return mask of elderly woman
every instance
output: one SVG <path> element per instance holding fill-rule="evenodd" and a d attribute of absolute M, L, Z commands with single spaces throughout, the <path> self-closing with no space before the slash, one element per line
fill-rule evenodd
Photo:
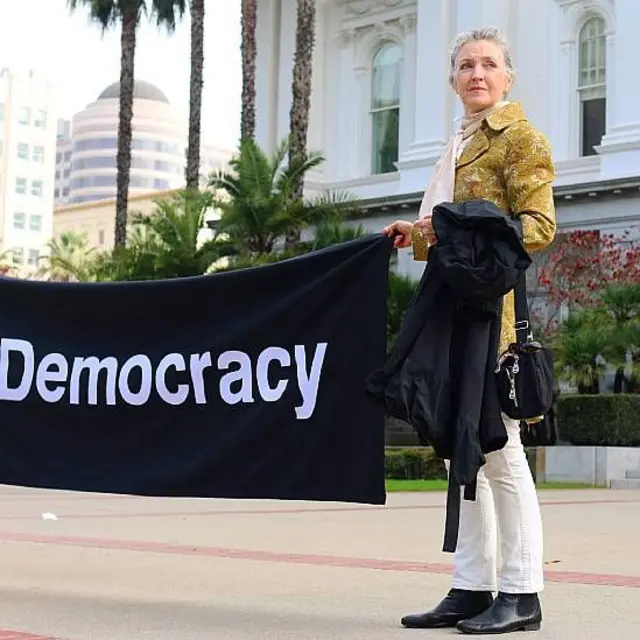
<path fill-rule="evenodd" d="M 507 44 L 498 30 L 490 28 L 463 33 L 455 41 L 451 55 L 450 84 L 464 105 L 464 116 L 459 129 L 449 141 L 436 167 L 423 199 L 418 220 L 414 223 L 398 220 L 383 230 L 399 249 L 414 246 L 414 259 L 425 260 L 429 245 L 437 243 L 431 221 L 433 206 L 445 201 L 457 203 L 472 199 L 485 199 L 522 221 L 525 248 L 530 252 L 542 249 L 552 242 L 555 232 L 555 217 L 552 190 L 554 168 L 548 141 L 530 123 L 519 104 L 506 99 L 514 79 L 513 65 Z M 452 587 L 447 596 L 433 609 L 425 613 L 409 615 L 402 619 L 403 626 L 417 628 L 456 627 L 466 634 L 491 634 L 540 629 L 542 616 L 538 595 L 543 589 L 543 531 L 537 494 L 521 441 L 519 423 L 502 415 L 509 440 L 503 449 L 487 454 L 485 464 L 478 475 L 476 501 L 462 501 L 459 533 Z M 501 351 L 515 340 L 514 300 L 512 291 L 504 300 L 500 343 Z M 498 585 L 496 562 L 498 528 L 501 536 L 501 571 Z"/>

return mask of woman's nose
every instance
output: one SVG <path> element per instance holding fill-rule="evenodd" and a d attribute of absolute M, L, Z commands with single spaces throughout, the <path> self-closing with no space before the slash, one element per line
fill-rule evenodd
<path fill-rule="evenodd" d="M 472 75 L 472 79 L 476 80 L 480 80 L 483 79 L 484 75 L 484 70 L 483 65 L 479 64 L 474 66 Z"/>

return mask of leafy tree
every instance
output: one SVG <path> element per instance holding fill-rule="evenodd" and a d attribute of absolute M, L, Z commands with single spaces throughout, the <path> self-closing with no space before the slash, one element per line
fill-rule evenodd
<path fill-rule="evenodd" d="M 241 11 L 241 23 L 242 31 L 241 44 L 242 66 L 241 131 L 241 140 L 248 138 L 254 138 L 255 132 L 255 103 L 256 99 L 255 88 L 256 59 L 257 55 L 256 40 L 257 14 L 257 0 L 242 0 Z"/>
<path fill-rule="evenodd" d="M 184 11 L 184 0 L 67 0 L 71 10 L 75 11 L 80 5 L 88 8 L 90 20 L 100 26 L 103 33 L 119 24 L 121 29 L 121 54 L 117 164 L 116 203 L 116 215 L 114 245 L 119 248 L 126 244 L 128 195 L 130 178 L 135 56 L 138 25 L 143 14 L 149 12 L 155 15 L 157 24 L 166 26 L 172 32 L 176 24 L 176 16 Z"/>
<path fill-rule="evenodd" d="M 605 362 L 602 355 L 609 349 L 611 335 L 609 323 L 603 323 L 603 314 L 602 309 L 589 308 L 580 310 L 572 313 L 559 330 L 555 340 L 555 361 L 557 376 L 561 379 L 576 385 L 581 393 L 599 393 L 599 378 L 605 370 Z"/>
<path fill-rule="evenodd" d="M 297 0 L 295 48 L 293 66 L 292 93 L 292 99 L 290 111 L 290 147 L 289 152 L 290 162 L 300 164 L 304 162 L 307 152 L 307 140 L 311 100 L 313 51 L 315 42 L 315 27 L 316 5 L 315 0 Z M 294 201 L 303 199 L 304 175 L 297 175 L 293 179 L 291 197 Z M 298 230 L 292 229 L 287 238 L 287 246 L 294 246 L 301 238 Z"/>
<path fill-rule="evenodd" d="M 206 217 L 215 202 L 211 192 L 202 192 L 185 189 L 169 197 L 156 200 L 156 210 L 150 215 L 134 214 L 128 245 L 123 248 L 116 248 L 110 253 L 102 254 L 95 263 L 95 276 L 97 280 L 139 280 L 162 279 L 202 275 L 210 271 L 215 262 L 235 251 L 230 244 L 217 236 L 203 240 L 203 235 L 206 231 Z"/>
<path fill-rule="evenodd" d="M 410 277 L 401 275 L 390 270 L 389 274 L 387 298 L 387 343 L 389 348 L 393 345 L 401 329 L 405 314 L 416 290 L 417 282 Z"/>
<path fill-rule="evenodd" d="M 358 209 L 358 202 L 346 194 L 337 192 L 324 194 L 305 200 L 290 197 L 296 181 L 308 171 L 322 163 L 324 159 L 319 153 L 311 153 L 302 160 L 285 163 L 289 148 L 288 142 L 282 142 L 272 157 L 268 157 L 253 139 L 247 138 L 242 141 L 238 152 L 229 163 L 229 170 L 219 172 L 210 179 L 210 186 L 217 194 L 216 205 L 222 213 L 217 227 L 219 232 L 227 235 L 241 254 L 267 254 L 272 252 L 277 242 L 293 231 L 298 233 L 322 222 L 341 219 Z"/>
<path fill-rule="evenodd" d="M 49 241 L 47 245 L 47 255 L 40 257 L 41 265 L 39 269 L 39 275 L 51 280 L 66 282 L 73 281 L 85 281 L 92 280 L 93 266 L 92 261 L 96 251 L 89 246 L 87 238 L 84 234 L 80 234 L 73 231 L 66 231 Z"/>
<path fill-rule="evenodd" d="M 597 231 L 574 231 L 559 239 L 547 255 L 546 261 L 540 269 L 537 286 L 540 292 L 545 294 L 552 309 L 550 315 L 556 321 L 560 309 L 564 306 L 571 308 L 581 308 L 600 304 L 602 291 L 607 285 L 640 282 L 640 243 L 629 240 L 627 234 L 618 240 L 612 235 L 602 234 Z"/>
<path fill-rule="evenodd" d="M 0 276 L 11 276 L 15 275 L 16 271 L 15 265 L 13 264 L 11 256 L 11 251 L 7 250 L 0 254 Z"/>
<path fill-rule="evenodd" d="M 204 30 L 205 8 L 204 0 L 190 0 L 191 29 L 191 54 L 189 127 L 186 170 L 185 175 L 187 188 L 199 189 L 200 164 L 201 118 L 204 57 Z"/>

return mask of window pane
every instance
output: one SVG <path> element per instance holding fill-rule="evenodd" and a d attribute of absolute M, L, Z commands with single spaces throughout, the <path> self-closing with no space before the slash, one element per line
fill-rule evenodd
<path fill-rule="evenodd" d="M 34 214 L 30 216 L 30 221 L 29 228 L 31 231 L 40 232 L 42 225 L 42 219 L 41 215 Z"/>
<path fill-rule="evenodd" d="M 394 164 L 398 159 L 399 117 L 399 108 L 376 112 L 372 114 L 372 174 L 378 174 L 392 172 L 397 170 Z"/>
<path fill-rule="evenodd" d="M 32 158 L 34 162 L 43 163 L 44 161 L 44 147 L 42 146 L 34 146 L 32 154 Z"/>
<path fill-rule="evenodd" d="M 43 185 L 42 181 L 38 180 L 33 180 L 31 184 L 31 193 L 33 196 L 40 197 L 43 195 Z"/>
<path fill-rule="evenodd" d="M 377 109 L 399 105 L 400 98 L 401 62 L 402 51 L 398 45 L 392 44 L 388 44 L 381 48 L 374 58 L 372 72 L 372 109 Z"/>
<path fill-rule="evenodd" d="M 28 160 L 29 156 L 29 148 L 28 144 L 24 143 L 18 143 L 17 148 L 17 154 L 18 158 Z"/>
<path fill-rule="evenodd" d="M 600 84 L 605 86 L 606 82 L 606 40 L 604 19 L 598 17 L 589 19 L 580 31 L 579 42 L 579 87 L 591 86 Z"/>
<path fill-rule="evenodd" d="M 27 180 L 24 178 L 16 178 L 15 187 L 15 192 L 18 194 L 25 194 L 27 189 Z"/>
<path fill-rule="evenodd" d="M 30 122 L 30 109 L 27 107 L 20 107 L 19 112 L 19 123 L 22 124 L 28 125 Z"/>
<path fill-rule="evenodd" d="M 591 100 L 582 101 L 582 156 L 588 156 L 597 154 L 594 147 L 599 145 L 606 131 L 606 98 L 598 98 Z"/>
<path fill-rule="evenodd" d="M 16 264 L 22 264 L 24 261 L 24 250 L 19 247 L 15 247 L 11 250 L 13 261 Z"/>
<path fill-rule="evenodd" d="M 38 261 L 39 257 L 39 250 L 35 249 L 30 249 L 28 255 L 28 264 L 31 266 L 37 266 Z"/>
<path fill-rule="evenodd" d="M 40 128 L 46 128 L 46 122 L 47 116 L 46 111 L 42 110 L 36 110 L 34 116 L 34 126 Z"/>
<path fill-rule="evenodd" d="M 21 212 L 15 212 L 13 219 L 13 225 L 15 229 L 24 229 L 25 227 L 26 214 Z"/>

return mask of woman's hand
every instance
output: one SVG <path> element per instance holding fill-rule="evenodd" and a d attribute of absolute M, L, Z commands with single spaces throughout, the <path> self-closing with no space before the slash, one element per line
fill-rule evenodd
<path fill-rule="evenodd" d="M 414 225 L 420 234 L 424 236 L 429 246 L 433 245 L 437 243 L 437 238 L 434 231 L 432 221 L 432 216 L 428 215 L 416 221 Z"/>
<path fill-rule="evenodd" d="M 394 246 L 397 248 L 406 248 L 411 246 L 412 241 L 411 234 L 413 227 L 412 223 L 400 220 L 397 220 L 383 229 L 383 233 L 389 237 L 394 237 Z"/>

